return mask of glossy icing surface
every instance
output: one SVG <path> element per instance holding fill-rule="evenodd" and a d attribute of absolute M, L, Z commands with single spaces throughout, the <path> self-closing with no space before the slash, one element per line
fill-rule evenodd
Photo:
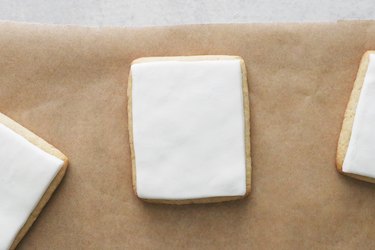
<path fill-rule="evenodd" d="M 343 172 L 355 174 L 373 178 L 375 178 L 375 134 L 374 130 L 375 126 L 375 54 L 370 54 L 368 67 L 363 84 L 355 115 L 350 141 L 343 165 Z"/>
<path fill-rule="evenodd" d="M 47 153 L 31 143 L 24 138 L 0 123 L 0 250 L 8 249 L 38 203 L 54 178 L 63 165 L 63 161 Z"/>
<path fill-rule="evenodd" d="M 236 59 L 228 60 L 162 61 L 145 62 L 133 64 L 131 69 L 132 75 L 132 101 L 133 135 L 136 171 L 136 187 L 138 196 L 142 198 L 174 200 L 204 198 L 222 196 L 240 196 L 246 194 L 246 170 L 244 114 L 242 84 L 242 75 L 240 61 Z"/>

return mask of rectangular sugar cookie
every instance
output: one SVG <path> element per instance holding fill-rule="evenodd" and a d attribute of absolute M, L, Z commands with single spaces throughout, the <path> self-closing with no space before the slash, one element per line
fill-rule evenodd
<path fill-rule="evenodd" d="M 133 174 L 133 187 L 137 196 L 146 201 L 171 204 L 206 203 L 233 200 L 242 198 L 250 193 L 251 179 L 250 134 L 250 118 L 248 88 L 244 61 L 238 56 L 183 56 L 179 57 L 161 57 L 141 58 L 133 61 L 129 77 L 128 94 L 128 115 Z"/>
<path fill-rule="evenodd" d="M 42 139 L 6 116 L 0 113 L 0 249 L 15 249 L 18 244 L 25 235 L 42 210 L 61 181 L 65 173 L 68 163 L 68 159 L 62 153 Z"/>
<path fill-rule="evenodd" d="M 368 51 L 363 55 L 358 72 L 347 107 L 339 139 L 337 153 L 337 170 L 341 173 L 365 181 L 375 183 L 375 95 L 375 51 Z"/>

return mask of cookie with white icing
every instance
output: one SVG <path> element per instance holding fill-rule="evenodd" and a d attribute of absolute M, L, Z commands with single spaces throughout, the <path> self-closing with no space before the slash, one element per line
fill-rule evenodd
<path fill-rule="evenodd" d="M 184 56 L 179 57 L 159 57 L 141 58 L 133 61 L 129 75 L 128 90 L 128 119 L 133 175 L 133 187 L 137 196 L 144 200 L 157 203 L 178 204 L 221 202 L 243 198 L 250 193 L 251 179 L 250 134 L 250 117 L 248 87 L 244 61 L 238 56 Z"/>
<path fill-rule="evenodd" d="M 375 51 L 368 51 L 363 55 L 347 108 L 345 114 L 341 132 L 339 139 L 337 153 L 337 169 L 340 173 L 365 181 L 375 183 L 375 95 Z"/>
<path fill-rule="evenodd" d="M 68 160 L 61 152 L 45 141 L 19 124 L 4 115 L 0 113 L 0 249 L 15 249 L 18 244 L 25 235 L 42 210 L 61 181 L 65 173 L 68 164 Z"/>

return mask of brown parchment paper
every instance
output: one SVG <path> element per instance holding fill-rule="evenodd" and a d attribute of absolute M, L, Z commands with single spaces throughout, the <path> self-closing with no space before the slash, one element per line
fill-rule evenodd
<path fill-rule="evenodd" d="M 268 24 L 206 25 L 142 28 L 89 28 L 46 26 L 8 23 L 0 23 L 0 110 L 54 145 L 70 158 L 70 166 L 64 180 L 38 219 L 20 245 L 19 249 L 312 249 L 375 249 L 375 185 L 358 181 L 338 174 L 335 169 L 335 153 L 343 116 L 362 54 L 375 46 L 375 22 L 340 22 L 328 24 Z M 219 204 L 176 206 L 148 204 L 137 199 L 132 191 L 130 156 L 127 131 L 126 92 L 129 65 L 133 59 L 145 56 L 203 55 L 220 54 L 238 55 L 244 58 L 247 67 L 250 90 L 253 176 L 251 196 L 243 200 Z"/>

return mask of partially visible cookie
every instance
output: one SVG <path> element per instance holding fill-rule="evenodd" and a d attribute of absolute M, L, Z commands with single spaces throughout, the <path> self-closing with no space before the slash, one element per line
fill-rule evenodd
<path fill-rule="evenodd" d="M 128 106 L 129 128 L 133 173 L 133 187 L 137 196 L 145 201 L 170 204 L 209 203 L 240 199 L 250 193 L 251 179 L 250 134 L 250 117 L 248 87 L 244 61 L 238 56 L 184 56 L 179 57 L 154 57 L 137 59 L 132 64 L 129 77 L 128 94 Z"/>
<path fill-rule="evenodd" d="M 346 110 L 338 144 L 336 161 L 337 169 L 340 173 L 365 181 L 375 183 L 375 95 L 375 51 L 368 51 L 363 55 L 347 108 Z"/>
<path fill-rule="evenodd" d="M 42 210 L 61 181 L 64 175 L 68 165 L 68 158 L 51 145 L 39 137 L 6 116 L 0 113 L 0 249 L 15 249 L 18 244 L 25 235 Z"/>

